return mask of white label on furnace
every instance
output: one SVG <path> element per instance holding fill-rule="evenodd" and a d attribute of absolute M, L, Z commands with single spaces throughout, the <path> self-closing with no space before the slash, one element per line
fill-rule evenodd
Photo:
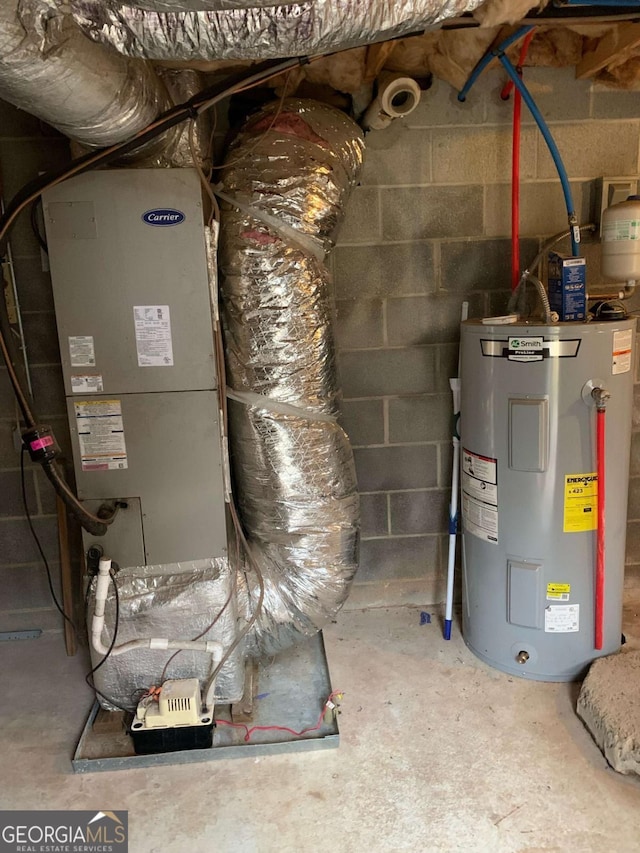
<path fill-rule="evenodd" d="M 604 242 L 636 240 L 640 239 L 640 220 L 616 220 L 602 223 L 602 238 Z"/>
<path fill-rule="evenodd" d="M 570 633 L 579 631 L 579 604 L 567 604 L 565 605 L 548 605 L 545 609 L 545 632 L 550 633 Z"/>
<path fill-rule="evenodd" d="M 126 469 L 128 465 L 120 400 L 76 401 L 74 406 L 81 458 L 82 470 L 87 471 Z"/>
<path fill-rule="evenodd" d="M 133 306 L 138 363 L 139 367 L 154 366 L 174 366 L 169 305 L 161 306 Z"/>
<path fill-rule="evenodd" d="M 86 374 L 82 375 L 71 375 L 70 380 L 73 394 L 84 393 L 101 393 L 104 389 L 102 375 L 96 374 Z"/>
<path fill-rule="evenodd" d="M 92 336 L 69 336 L 70 363 L 72 367 L 79 367 L 86 366 L 91 367 L 96 365 L 95 356 L 94 340 Z"/>
<path fill-rule="evenodd" d="M 629 372 L 631 369 L 632 343 L 632 329 L 614 332 L 613 337 L 612 372 L 613 375 Z"/>
<path fill-rule="evenodd" d="M 463 521 L 465 530 L 485 541 L 496 543 L 498 542 L 498 512 L 497 508 L 476 500 L 467 494 L 463 493 L 462 498 Z"/>

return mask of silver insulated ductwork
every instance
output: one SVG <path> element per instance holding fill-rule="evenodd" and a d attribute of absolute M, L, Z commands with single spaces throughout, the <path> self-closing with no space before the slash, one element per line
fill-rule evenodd
<path fill-rule="evenodd" d="M 359 174 L 364 148 L 361 130 L 346 115 L 324 104 L 291 98 L 280 111 L 272 104 L 250 119 L 229 151 L 220 194 L 225 203 L 221 223 L 220 262 L 228 377 L 232 465 L 241 516 L 265 583 L 264 606 L 250 637 L 250 654 L 271 654 L 291 644 L 297 638 L 314 634 L 343 605 L 357 566 L 359 504 L 352 450 L 337 420 L 337 382 L 326 259 L 349 192 Z M 242 573 L 239 586 L 240 609 L 250 613 L 258 590 Z"/>
<path fill-rule="evenodd" d="M 337 418 L 337 387 L 326 259 L 348 195 L 361 167 L 364 147 L 361 130 L 343 113 L 316 102 L 292 99 L 265 108 L 248 122 L 230 149 L 219 192 L 224 204 L 220 250 L 229 394 L 229 428 L 236 492 L 253 559 L 237 574 L 238 615 L 250 617 L 258 597 L 255 564 L 265 579 L 264 604 L 246 641 L 249 654 L 271 654 L 317 631 L 344 603 L 357 567 L 359 503 L 352 451 Z M 0 97 L 36 115 L 87 146 L 103 146 L 125 140 L 149 124 L 169 104 L 166 89 L 147 60 L 260 59 L 319 54 L 432 28 L 447 18 L 477 8 L 482 0 L 309 0 L 283 5 L 253 0 L 123 3 L 112 0 L 0 0 Z M 165 137 L 162 165 L 173 163 L 175 135 Z"/>
<path fill-rule="evenodd" d="M 166 90 L 148 63 L 124 58 L 93 43 L 84 36 L 69 17 L 57 15 L 46 3 L 32 0 L 20 3 L 20 16 L 15 0 L 0 0 L 0 98 L 31 113 L 55 127 L 72 139 L 87 145 L 100 147 L 126 139 L 146 126 L 170 104 Z"/>
<path fill-rule="evenodd" d="M 261 59 L 318 54 L 388 39 L 434 27 L 447 18 L 474 10 L 484 0 L 311 0 L 282 4 L 267 0 L 183 0 L 177 3 L 166 0 L 124 3 L 117 0 L 70 0 L 68 7 L 77 23 L 92 39 L 112 46 L 124 55 L 161 60 L 186 60 Z"/>

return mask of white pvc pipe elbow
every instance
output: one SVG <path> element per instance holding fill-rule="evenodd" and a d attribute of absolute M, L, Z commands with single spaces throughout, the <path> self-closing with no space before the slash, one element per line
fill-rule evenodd
<path fill-rule="evenodd" d="M 110 558 L 101 558 L 99 564 L 95 595 L 95 602 L 91 628 L 91 643 L 96 652 L 104 656 L 108 654 L 117 656 L 136 649 L 181 650 L 201 651 L 213 655 L 213 669 L 218 665 L 223 655 L 223 647 L 219 642 L 204 640 L 173 640 L 166 638 L 142 638 L 126 642 L 116 646 L 109 652 L 109 647 L 102 642 L 102 634 L 104 627 L 105 610 L 110 580 L 110 574 L 112 562 Z"/>
<path fill-rule="evenodd" d="M 378 80 L 378 94 L 366 110 L 361 122 L 362 126 L 365 130 L 383 129 L 389 125 L 394 119 L 403 117 L 414 111 L 420 102 L 421 92 L 419 85 L 414 79 L 397 74 L 387 73 L 380 76 Z"/>

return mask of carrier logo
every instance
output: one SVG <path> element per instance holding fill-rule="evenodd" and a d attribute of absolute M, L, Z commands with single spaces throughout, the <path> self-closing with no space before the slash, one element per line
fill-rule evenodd
<path fill-rule="evenodd" d="M 186 217 L 184 213 L 176 209 L 166 208 L 150 209 L 142 215 L 142 220 L 147 224 L 153 226 L 160 226 L 164 227 L 178 225 L 185 221 Z"/>

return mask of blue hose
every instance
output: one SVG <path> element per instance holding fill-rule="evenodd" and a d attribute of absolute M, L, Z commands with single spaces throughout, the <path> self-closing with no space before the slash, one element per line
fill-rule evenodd
<path fill-rule="evenodd" d="M 579 231 L 571 189 L 567 173 L 558 148 L 544 119 L 522 79 L 507 56 L 501 53 L 497 56 L 517 88 L 530 111 L 546 143 L 559 175 L 565 200 L 571 233 L 572 255 L 578 256 Z"/>
<path fill-rule="evenodd" d="M 499 53 L 505 50 L 515 42 L 519 40 L 534 28 L 533 26 L 524 26 L 518 30 L 506 39 L 494 50 L 488 51 L 479 61 L 474 68 L 465 84 L 458 94 L 457 98 L 460 102 L 464 102 L 468 93 L 488 64 L 494 60 Z"/>
<path fill-rule="evenodd" d="M 487 52 L 475 66 L 468 79 L 458 95 L 458 100 L 464 102 L 469 91 L 485 68 L 494 58 L 498 58 L 522 96 L 547 144 L 558 173 L 564 195 L 571 235 L 572 256 L 578 256 L 579 252 L 580 233 L 573 200 L 571 188 L 566 170 L 559 151 L 547 124 L 517 71 L 504 52 L 507 48 L 531 31 L 534 26 L 523 26 L 495 48 Z"/>

